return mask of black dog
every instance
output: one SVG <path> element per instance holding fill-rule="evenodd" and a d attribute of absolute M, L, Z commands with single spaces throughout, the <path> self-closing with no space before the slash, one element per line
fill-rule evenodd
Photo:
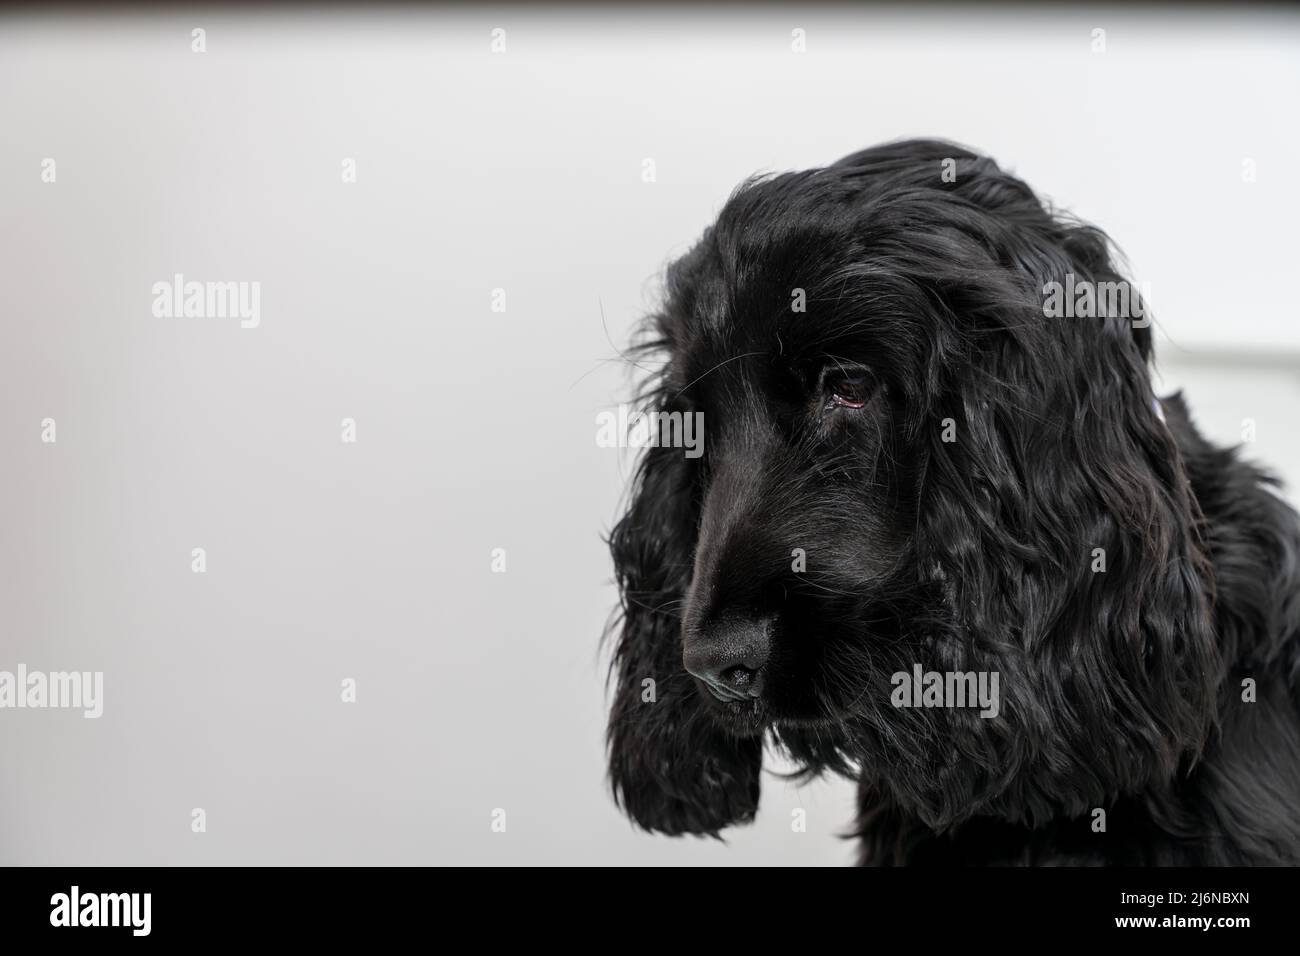
<path fill-rule="evenodd" d="M 670 834 L 711 834 L 754 817 L 765 738 L 814 775 L 828 770 L 859 778 L 861 862 L 872 864 L 1248 864 L 1300 862 L 1300 536 L 1296 515 L 1268 490 L 1268 477 L 1198 436 L 1179 397 L 1157 402 L 1150 386 L 1151 330 L 1138 314 L 1118 314 L 1111 295 L 1100 317 L 1047 315 L 1049 283 L 1080 289 L 1122 284 L 1103 233 L 1046 210 L 1031 190 L 988 159 L 943 141 L 908 141 L 863 151 L 826 168 L 751 181 L 738 190 L 694 249 L 669 269 L 666 302 L 644 346 L 667 360 L 645 396 L 661 412 L 703 413 L 703 455 L 659 445 L 642 458 L 630 507 L 610 538 L 623 600 L 613 670 L 617 683 L 608 736 L 615 799 L 641 827 Z M 976 687 L 998 691 L 995 707 L 975 702 Z"/>

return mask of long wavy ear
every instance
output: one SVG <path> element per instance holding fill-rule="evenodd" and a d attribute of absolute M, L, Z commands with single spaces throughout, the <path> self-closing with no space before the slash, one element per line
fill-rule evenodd
<path fill-rule="evenodd" d="M 1000 671 L 1002 718 L 971 727 L 966 753 L 981 764 L 985 793 L 1015 815 L 1037 822 L 1064 811 L 1078 814 L 1119 795 L 1166 785 L 1200 753 L 1215 720 L 1221 665 L 1212 627 L 1213 576 L 1199 539 L 1200 516 L 1172 429 L 1183 425 L 1171 415 L 1167 426 L 1157 411 L 1148 373 L 1149 333 L 1126 316 L 1048 318 L 1040 292 L 1047 281 L 1118 282 L 1103 235 L 1085 227 L 1052 222 L 1044 216 L 1007 248 L 1003 235 L 978 237 L 984 255 L 1019 267 L 985 270 L 979 282 L 938 269 L 924 278 L 952 316 L 943 347 L 959 369 L 938 393 L 920 507 L 918 546 L 949 602 L 954 631 L 937 644 L 941 667 Z M 964 815 L 951 794 L 932 799 L 928 815 L 940 822 Z M 964 247 L 951 259 L 970 263 L 982 250 Z M 948 433 L 936 423 L 951 418 Z"/>
<path fill-rule="evenodd" d="M 752 820 L 758 804 L 761 738 L 737 738 L 725 732 L 708 714 L 698 686 L 682 666 L 680 610 L 691 576 L 695 536 L 694 468 L 681 448 L 651 447 L 639 466 L 629 509 L 613 530 L 610 541 L 621 595 L 621 617 L 613 626 L 618 635 L 612 669 L 616 682 L 608 729 L 609 773 L 616 801 L 641 828 L 675 835 L 687 833 L 716 835 L 723 826 Z"/>

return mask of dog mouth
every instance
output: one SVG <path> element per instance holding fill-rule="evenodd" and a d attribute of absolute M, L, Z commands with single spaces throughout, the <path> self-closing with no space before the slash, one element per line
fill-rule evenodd
<path fill-rule="evenodd" d="M 705 686 L 714 699 L 724 704 L 739 703 L 757 703 L 757 699 L 752 695 L 739 692 L 724 686 L 720 686 L 709 682 L 704 682 Z"/>
<path fill-rule="evenodd" d="M 731 731 L 739 735 L 750 735 L 762 733 L 771 721 L 771 715 L 762 698 L 743 696 L 730 692 L 726 689 L 704 684 L 712 699 L 710 710 L 713 717 Z"/>

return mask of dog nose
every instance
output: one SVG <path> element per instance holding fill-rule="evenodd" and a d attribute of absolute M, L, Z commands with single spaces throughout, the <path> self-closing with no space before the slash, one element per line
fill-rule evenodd
<path fill-rule="evenodd" d="M 730 621 L 710 628 L 704 633 L 693 635 L 685 644 L 683 662 L 687 671 L 706 683 L 712 693 L 719 699 L 737 701 L 759 698 L 762 694 L 764 673 L 770 650 L 770 620 Z"/>

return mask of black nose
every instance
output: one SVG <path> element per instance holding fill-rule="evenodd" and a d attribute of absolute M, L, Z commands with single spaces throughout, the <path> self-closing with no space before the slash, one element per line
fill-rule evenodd
<path fill-rule="evenodd" d="M 706 683 L 714 696 L 722 700 L 738 701 L 759 698 L 762 694 L 765 666 L 768 660 L 771 642 L 771 622 L 767 620 L 730 620 L 713 626 L 689 636 L 685 643 L 683 662 L 687 671 Z"/>

